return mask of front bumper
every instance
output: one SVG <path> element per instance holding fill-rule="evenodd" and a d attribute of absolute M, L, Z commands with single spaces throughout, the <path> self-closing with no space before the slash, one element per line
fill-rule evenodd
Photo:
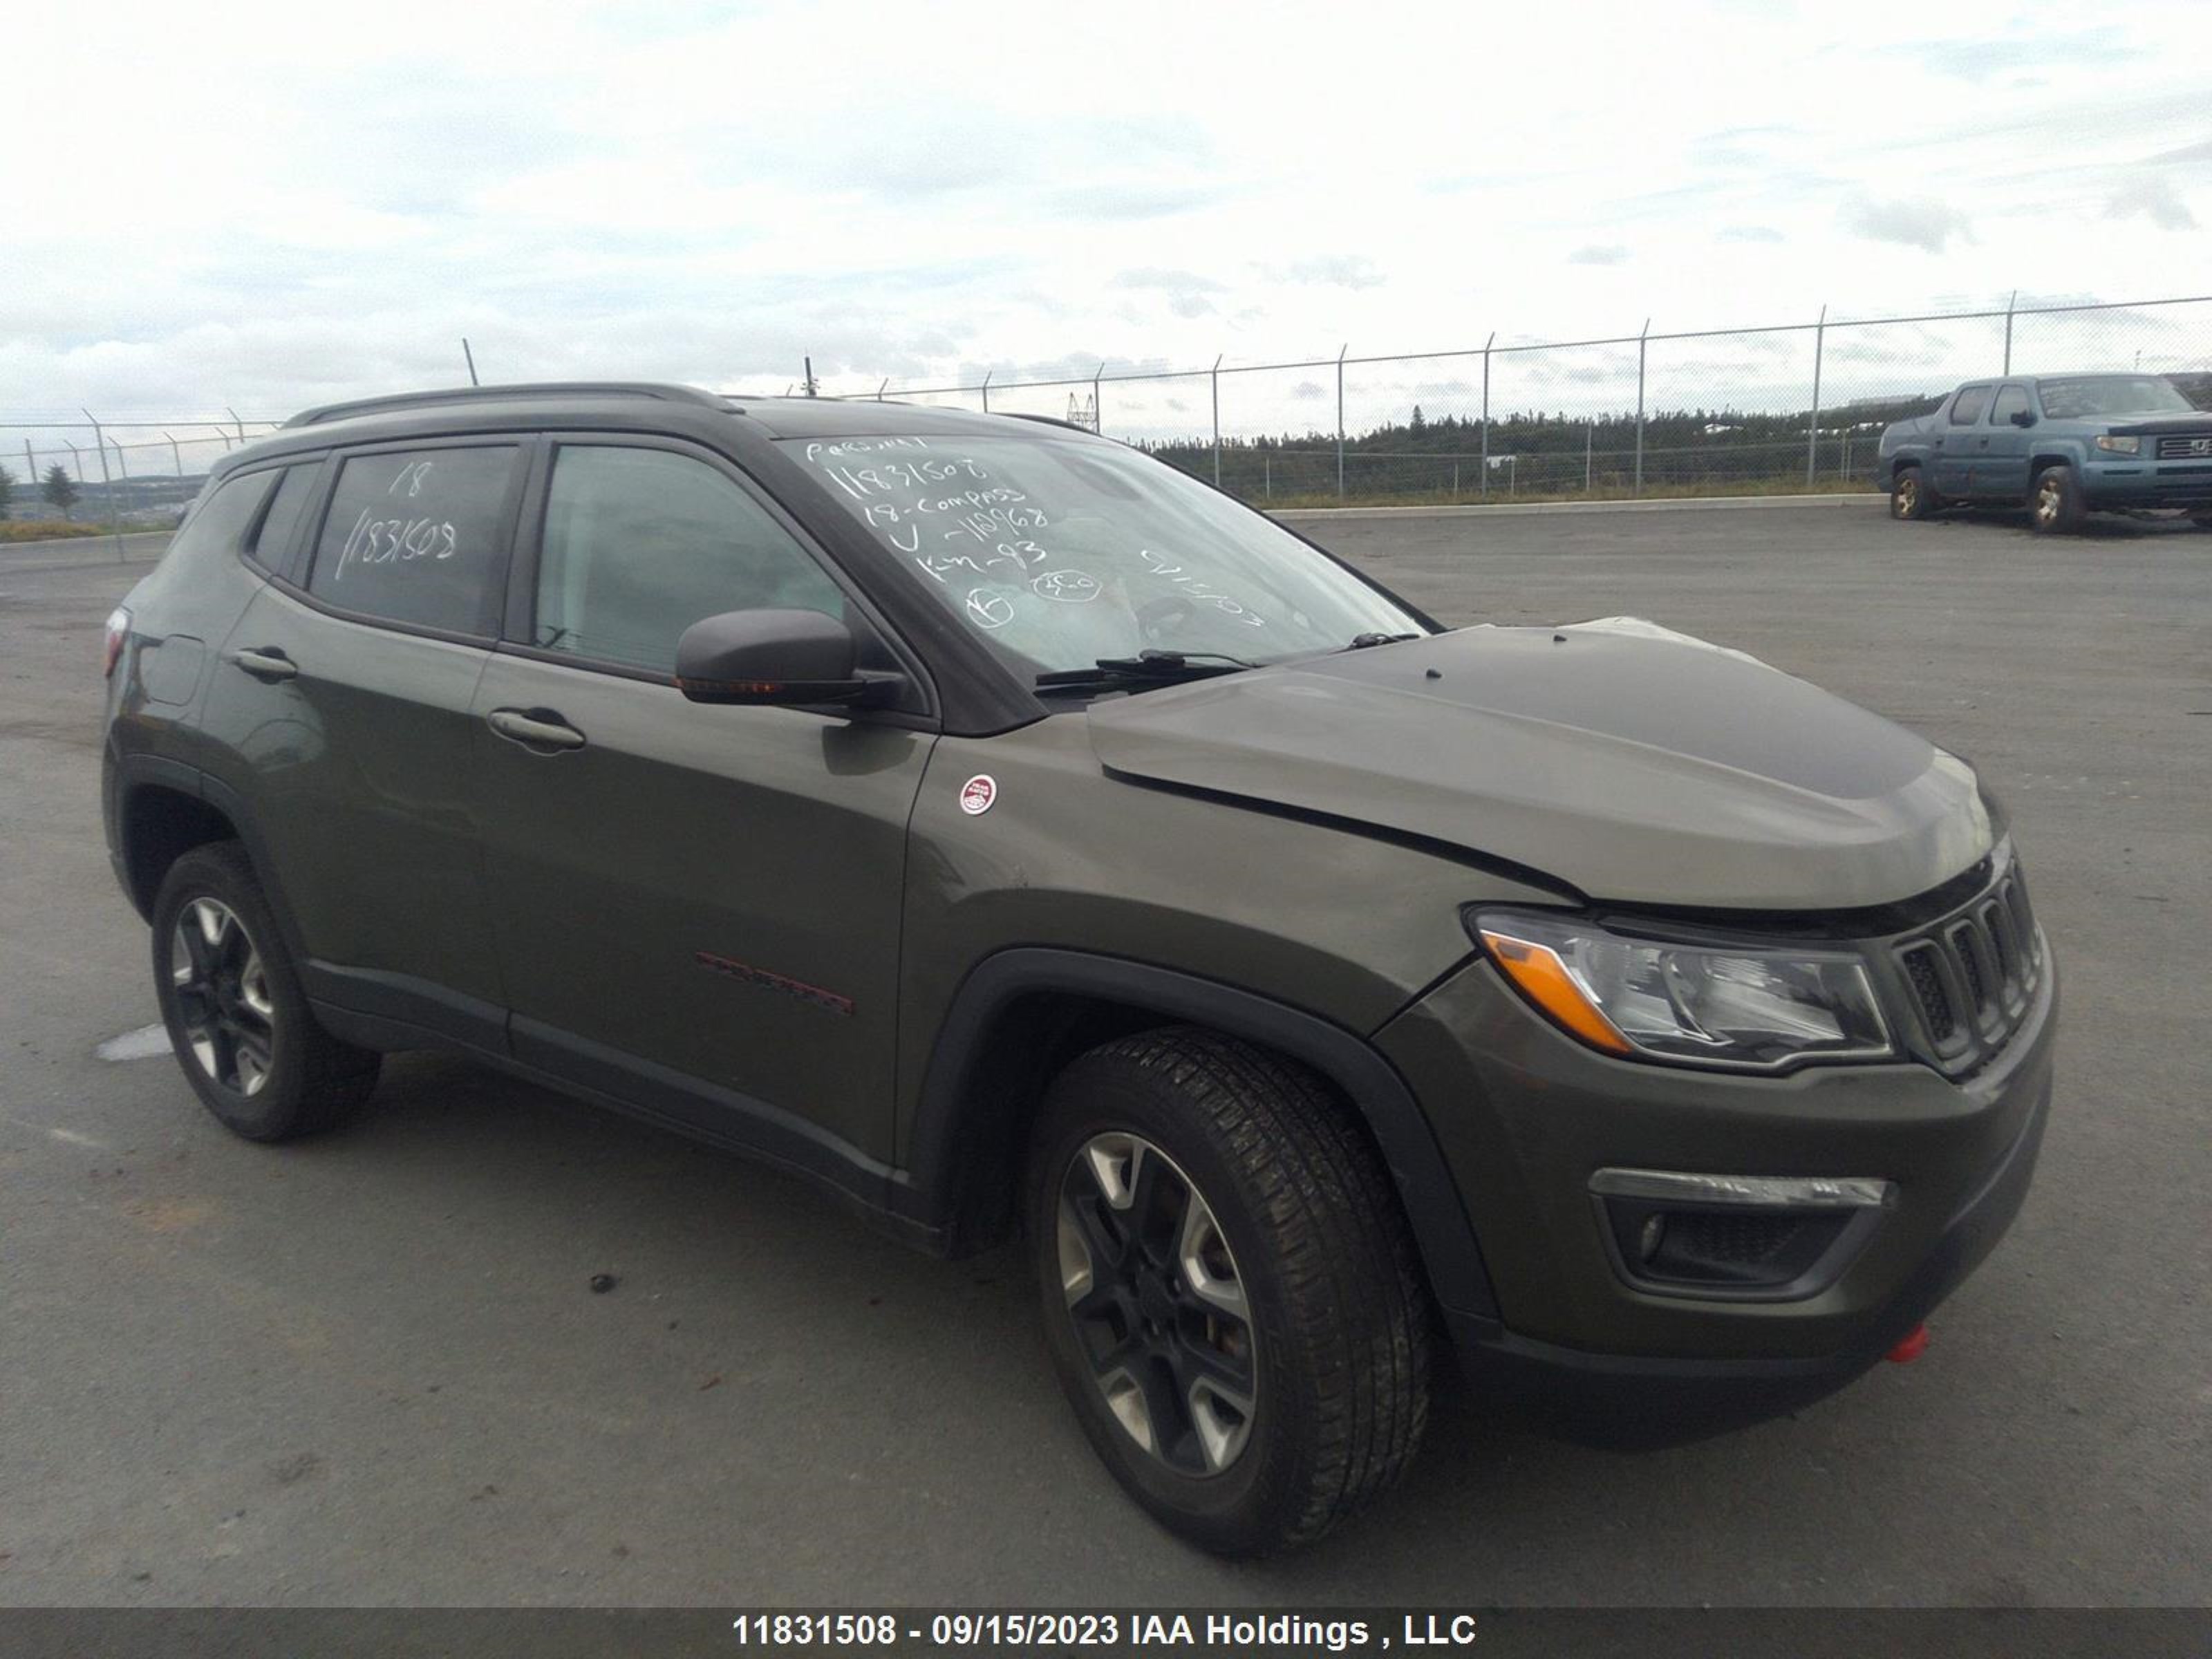
<path fill-rule="evenodd" d="M 2056 964 L 2046 965 L 2032 1005 L 2004 1047 L 1974 1074 L 1955 1081 L 1920 1063 L 1806 1068 L 1786 1077 L 1745 1077 L 1614 1060 L 1582 1047 L 1529 1010 L 1486 962 L 1474 962 L 1382 1030 L 1376 1042 L 1415 1088 L 1470 1213 L 1492 1280 L 1496 1317 L 1439 1285 L 1446 1319 L 1478 1378 L 1544 1405 L 1568 1428 L 1590 1437 L 1648 1442 L 1680 1438 L 1790 1409 L 1848 1383 L 1913 1328 L 1992 1249 L 2016 1214 L 2032 1176 L 2051 1096 L 2057 997 Z M 1841 1271 L 1809 1295 L 1754 1301 L 1639 1288 L 1623 1273 L 1587 1189 L 1593 1171 L 1612 1166 L 1771 1176 L 1879 1177 L 1896 1183 L 1896 1199 Z"/>
<path fill-rule="evenodd" d="M 2100 509 L 2202 508 L 2212 506 L 2212 459 L 2160 461 L 2152 455 L 2092 459 L 2081 468 L 2084 494 L 2091 507 Z"/>

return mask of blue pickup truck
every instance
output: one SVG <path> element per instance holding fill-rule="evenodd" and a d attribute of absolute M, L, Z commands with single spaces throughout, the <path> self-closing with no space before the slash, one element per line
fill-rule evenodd
<path fill-rule="evenodd" d="M 2006 376 L 1969 382 L 1945 398 L 1932 413 L 1889 425 L 1880 441 L 1880 477 L 1889 487 L 1892 517 L 1917 521 L 1954 506 L 2027 507 L 2032 529 L 2045 533 L 2077 531 L 2091 511 L 2181 509 L 2202 526 L 2212 529 L 2212 413 L 2199 410 L 2171 380 L 2143 373 L 2051 376 Z"/>

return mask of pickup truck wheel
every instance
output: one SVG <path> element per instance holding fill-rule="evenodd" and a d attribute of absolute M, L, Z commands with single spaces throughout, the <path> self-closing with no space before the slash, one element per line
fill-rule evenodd
<path fill-rule="evenodd" d="M 176 1055 L 194 1090 L 214 1115 L 237 1135 L 258 1141 L 279 1141 L 325 1130 L 350 1118 L 365 1102 L 377 1079 L 381 1056 L 337 1040 L 315 1023 L 275 921 L 243 849 L 234 842 L 198 847 L 178 859 L 161 883 L 152 913 L 152 951 L 158 1001 Z"/>
<path fill-rule="evenodd" d="M 1370 1501 L 1407 1467 L 1426 1423 L 1431 1314 L 1408 1231 L 1389 1177 L 1334 1098 L 1314 1074 L 1252 1046 L 1194 1028 L 1166 1028 L 1113 1041 L 1077 1059 L 1050 1085 L 1032 1141 L 1024 1207 L 1054 1369 L 1095 1449 L 1135 1501 L 1185 1540 L 1227 1556 L 1263 1555 L 1315 1539 Z"/>
<path fill-rule="evenodd" d="M 2087 511 L 2077 476 L 2070 465 L 2061 464 L 2045 468 L 2037 475 L 2029 501 L 2031 530 L 2039 534 L 2069 533 L 2080 531 L 2086 519 Z"/>
<path fill-rule="evenodd" d="M 1933 516 L 1941 507 L 1940 500 L 1926 484 L 1922 470 L 1917 466 L 1908 466 L 1899 471 L 1893 478 L 1890 497 L 1890 512 L 1893 519 L 1903 521 L 1923 521 Z"/>

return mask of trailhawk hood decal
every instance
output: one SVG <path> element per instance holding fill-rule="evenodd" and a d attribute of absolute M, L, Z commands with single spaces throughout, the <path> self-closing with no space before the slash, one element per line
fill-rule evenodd
<path fill-rule="evenodd" d="M 1991 849 L 1996 830 L 1969 766 L 1901 727 L 1748 657 L 1628 617 L 1559 629 L 1481 627 L 1095 702 L 1087 718 L 1102 764 L 1126 777 L 1346 819 L 1441 842 L 1550 874 L 1592 898 L 1687 907 L 1800 910 L 1846 908 L 1910 898 L 1962 872 Z"/>

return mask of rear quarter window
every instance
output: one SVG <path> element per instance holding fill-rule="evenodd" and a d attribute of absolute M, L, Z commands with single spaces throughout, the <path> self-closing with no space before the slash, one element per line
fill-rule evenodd
<path fill-rule="evenodd" d="M 206 550 L 238 552 L 280 475 L 274 468 L 233 476 L 215 485 L 197 501 L 165 555 L 169 561 L 185 561 Z"/>
<path fill-rule="evenodd" d="M 344 459 L 317 544 L 307 585 L 310 593 L 337 608 L 375 619 L 482 637 L 493 634 L 506 563 L 506 507 L 519 451 L 510 445 L 381 453 Z"/>

